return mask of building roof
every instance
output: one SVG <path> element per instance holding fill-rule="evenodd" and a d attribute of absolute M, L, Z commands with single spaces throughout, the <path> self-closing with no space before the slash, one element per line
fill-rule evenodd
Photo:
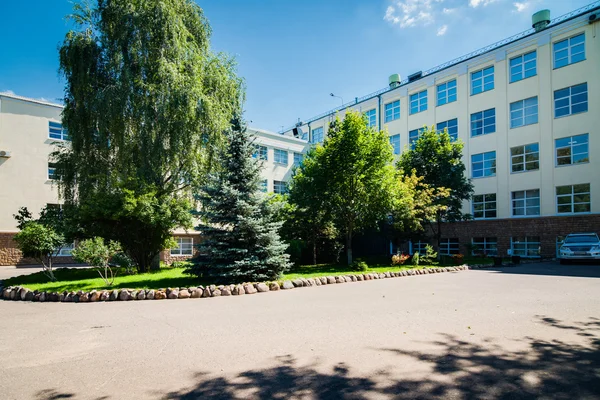
<path fill-rule="evenodd" d="M 304 144 L 308 143 L 307 140 L 304 140 L 296 138 L 292 136 L 286 135 L 280 134 L 282 133 L 277 133 L 258 128 L 248 127 L 248 130 L 258 135 L 271 137 L 278 140 L 283 140 L 287 141 L 296 142 L 300 144 Z"/>
<path fill-rule="evenodd" d="M 2 97 L 14 99 L 33 103 L 49 106 L 60 108 L 64 108 L 64 106 L 59 104 L 50 102 L 45 100 L 35 99 L 17 95 L 13 93 L 7 92 L 0 92 L 0 98 Z"/>

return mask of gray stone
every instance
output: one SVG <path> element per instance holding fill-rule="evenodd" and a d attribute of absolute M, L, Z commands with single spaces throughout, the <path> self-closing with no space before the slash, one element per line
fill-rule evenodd
<path fill-rule="evenodd" d="M 211 288 L 209 287 L 205 287 L 202 294 L 202 298 L 206 298 L 211 297 L 212 293 L 211 292 Z"/>
<path fill-rule="evenodd" d="M 259 283 L 257 284 L 256 285 L 256 290 L 259 292 L 268 292 L 270 290 L 268 285 L 264 283 Z"/>
<path fill-rule="evenodd" d="M 355 278 L 357 281 L 362 281 L 364 280 L 364 276 L 362 275 L 356 275 Z"/>
<path fill-rule="evenodd" d="M 136 290 L 132 290 L 131 292 L 130 290 L 129 296 L 129 300 L 137 300 L 138 291 Z"/>
<path fill-rule="evenodd" d="M 40 294 L 40 293 L 33 292 L 33 296 L 32 301 L 35 302 L 39 302 Z"/>
<path fill-rule="evenodd" d="M 244 287 L 245 293 L 248 294 L 253 294 L 257 293 L 257 291 L 253 284 L 246 284 Z"/>
<path fill-rule="evenodd" d="M 20 301 L 21 300 L 25 301 L 27 294 L 31 292 L 29 289 L 25 288 L 21 288 L 19 292 Z"/>
<path fill-rule="evenodd" d="M 300 279 L 295 279 L 291 281 L 293 282 L 292 283 L 294 287 L 300 287 L 304 286 L 304 284 L 302 280 Z"/>
<path fill-rule="evenodd" d="M 96 302 L 99 300 L 100 294 L 96 291 L 98 290 L 92 290 L 89 294 L 89 301 L 92 302 Z"/>
<path fill-rule="evenodd" d="M 294 288 L 294 284 L 291 281 L 287 280 L 285 281 L 283 281 L 281 288 L 285 290 L 292 289 Z"/>
<path fill-rule="evenodd" d="M 146 294 L 145 290 L 140 290 L 137 295 L 136 298 L 138 300 L 145 300 L 146 298 Z"/>
<path fill-rule="evenodd" d="M 307 286 L 316 286 L 316 283 L 314 279 L 312 278 L 308 278 L 307 280 L 306 278 Z"/>
<path fill-rule="evenodd" d="M 177 299 L 179 295 L 179 290 L 177 289 L 172 289 L 167 295 L 168 299 Z"/>
<path fill-rule="evenodd" d="M 304 287 L 306 287 L 311 286 L 307 279 L 303 278 L 301 278 L 301 282 L 302 281 Z"/>
<path fill-rule="evenodd" d="M 100 293 L 100 298 L 99 300 L 103 302 L 108 301 L 110 297 L 110 292 L 106 291 L 102 291 L 101 295 Z"/>
<path fill-rule="evenodd" d="M 203 289 L 199 288 L 195 288 L 191 293 L 191 298 L 201 298 L 203 293 Z"/>
<path fill-rule="evenodd" d="M 225 286 L 220 292 L 221 296 L 230 296 L 231 294 L 231 290 L 229 286 Z"/>
<path fill-rule="evenodd" d="M 220 294 L 222 294 L 220 289 L 216 288 L 212 291 L 212 294 L 211 292 L 212 297 L 218 297 L 222 295 Z"/>
<path fill-rule="evenodd" d="M 80 302 L 89 302 L 89 294 L 85 292 L 78 296 Z"/>
<path fill-rule="evenodd" d="M 46 302 L 48 298 L 48 296 L 46 292 L 42 292 L 41 294 L 40 292 L 40 296 L 39 301 L 42 302 Z"/>
<path fill-rule="evenodd" d="M 34 293 L 30 290 L 26 292 L 24 298 L 25 301 L 32 301 L 34 297 Z"/>
<path fill-rule="evenodd" d="M 130 296 L 130 294 L 128 290 L 124 289 L 122 289 L 119 294 L 119 295 L 118 299 L 121 301 L 125 301 L 129 300 Z"/>
<path fill-rule="evenodd" d="M 244 287 L 240 284 L 239 284 L 235 286 L 233 291 L 232 292 L 233 295 L 243 295 L 245 294 L 245 290 Z"/>
<path fill-rule="evenodd" d="M 322 285 L 324 285 L 328 284 L 328 280 L 326 276 L 323 276 L 318 278 L 320 281 Z"/>
<path fill-rule="evenodd" d="M 319 278 L 315 278 L 313 279 L 315 286 L 321 286 L 322 284 L 320 279 Z"/>
<path fill-rule="evenodd" d="M 154 293 L 154 299 L 159 300 L 167 299 L 167 296 L 165 291 L 159 290 Z"/>
<path fill-rule="evenodd" d="M 269 285 L 269 290 L 272 291 L 276 291 L 280 290 L 280 287 L 278 283 L 276 282 L 271 282 Z"/>
<path fill-rule="evenodd" d="M 336 278 L 333 276 L 328 276 L 326 277 L 327 281 L 327 284 L 335 284 L 336 282 Z"/>
<path fill-rule="evenodd" d="M 344 276 L 335 276 L 335 279 L 336 283 L 345 283 L 346 281 Z"/>
<path fill-rule="evenodd" d="M 109 301 L 116 301 L 119 297 L 119 291 L 117 290 L 113 290 L 110 292 Z"/>
<path fill-rule="evenodd" d="M 186 289 L 179 291 L 178 298 L 183 299 L 185 299 L 190 298 L 190 294 L 188 290 Z"/>

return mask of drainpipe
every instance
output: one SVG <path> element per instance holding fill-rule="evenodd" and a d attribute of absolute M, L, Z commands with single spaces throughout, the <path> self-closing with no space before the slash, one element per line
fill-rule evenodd
<path fill-rule="evenodd" d="M 378 101 L 377 109 L 378 117 L 377 119 L 378 123 L 378 131 L 380 131 L 382 130 L 382 126 L 381 121 L 382 121 L 381 116 L 382 118 L 381 107 L 381 94 L 379 94 L 377 95 Z"/>

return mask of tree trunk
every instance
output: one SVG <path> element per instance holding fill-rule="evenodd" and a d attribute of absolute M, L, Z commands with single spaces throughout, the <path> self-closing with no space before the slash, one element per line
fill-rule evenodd
<path fill-rule="evenodd" d="M 160 251 L 159 253 L 155 254 L 151 261 L 150 266 L 150 270 L 154 271 L 158 271 L 160 268 Z"/>
<path fill-rule="evenodd" d="M 313 240 L 313 259 L 313 265 L 316 265 L 317 263 L 317 247 L 316 240 Z"/>
<path fill-rule="evenodd" d="M 437 230 L 436 234 L 437 246 L 438 260 L 442 259 L 441 258 L 440 250 L 441 238 L 441 225 L 442 223 L 440 214 L 438 212 L 437 221 Z"/>
<path fill-rule="evenodd" d="M 350 265 L 351 265 L 353 260 L 352 251 L 352 236 L 349 232 L 347 235 L 346 233 L 346 246 L 347 264 Z"/>

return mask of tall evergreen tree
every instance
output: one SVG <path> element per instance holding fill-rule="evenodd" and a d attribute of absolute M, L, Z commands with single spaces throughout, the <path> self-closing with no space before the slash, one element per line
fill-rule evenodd
<path fill-rule="evenodd" d="M 282 223 L 276 219 L 278 203 L 270 201 L 268 196 L 260 191 L 260 173 L 261 165 L 253 156 L 255 149 L 254 140 L 239 120 L 234 120 L 231 130 L 227 132 L 226 137 L 228 142 L 225 149 L 220 152 L 220 167 L 210 174 L 207 181 L 196 198 L 201 202 L 199 216 L 202 222 L 197 228 L 205 238 L 199 247 L 200 256 L 188 272 L 204 277 L 208 276 L 224 282 L 254 281 L 276 279 L 290 267 L 289 255 L 285 253 L 287 246 L 280 238 L 279 231 Z"/>

